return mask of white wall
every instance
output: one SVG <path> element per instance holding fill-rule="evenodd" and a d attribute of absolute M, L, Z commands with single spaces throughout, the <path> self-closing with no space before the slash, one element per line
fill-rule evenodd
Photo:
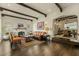
<path fill-rule="evenodd" d="M 2 31 L 4 35 L 6 32 L 15 32 L 17 35 L 18 31 L 24 31 L 27 36 L 27 33 L 33 30 L 32 27 L 33 29 L 32 24 L 32 22 L 30 21 L 21 19 L 15 18 L 5 16 L 3 17 L 2 18 Z M 26 29 L 27 27 L 26 31 L 25 29 L 21 30 L 16 30 L 15 27 L 16 29 L 19 23 L 23 24 Z"/>
<path fill-rule="evenodd" d="M 1 41 L 1 32 L 2 34 L 1 30 L 1 26 L 2 28 L 1 23 L 1 10 L 0 12 L 0 43 Z"/>
<path fill-rule="evenodd" d="M 55 4 L 54 7 L 55 10 L 48 14 L 47 13 L 47 17 L 41 17 L 37 20 L 39 21 L 34 21 L 33 24 L 33 31 L 45 31 L 43 30 L 37 30 L 37 23 L 41 21 L 45 21 L 43 22 L 48 25 L 45 25 L 49 27 L 49 29 L 48 34 L 52 36 L 53 36 L 53 30 L 54 32 L 53 24 L 53 20 L 61 15 L 60 12 L 59 8 L 58 7 L 57 8 Z"/>

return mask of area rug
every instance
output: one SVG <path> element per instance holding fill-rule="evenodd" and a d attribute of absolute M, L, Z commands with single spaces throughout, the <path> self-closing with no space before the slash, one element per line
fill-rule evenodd
<path fill-rule="evenodd" d="M 33 41 L 27 42 L 26 43 L 22 42 L 21 46 L 22 48 L 25 47 L 23 48 L 27 47 L 37 45 L 44 43 L 46 41 L 42 41 L 34 40 Z"/>

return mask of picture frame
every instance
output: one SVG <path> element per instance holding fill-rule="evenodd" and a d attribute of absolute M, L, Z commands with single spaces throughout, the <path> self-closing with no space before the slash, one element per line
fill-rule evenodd
<path fill-rule="evenodd" d="M 38 22 L 37 25 L 37 30 L 44 30 L 44 22 L 42 21 L 40 22 Z"/>

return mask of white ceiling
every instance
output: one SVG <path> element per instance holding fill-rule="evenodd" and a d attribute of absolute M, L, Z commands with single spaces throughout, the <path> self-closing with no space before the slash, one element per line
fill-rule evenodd
<path fill-rule="evenodd" d="M 0 6 L 8 9 L 16 11 L 22 13 L 36 17 L 39 17 L 37 18 L 42 17 L 43 17 L 45 16 L 41 14 L 30 9 L 24 7 L 15 3 L 0 3 Z M 31 7 L 36 9 L 46 14 L 48 14 L 52 12 L 55 12 L 57 8 L 58 7 L 54 4 L 46 3 L 35 3 L 37 4 L 33 3 L 28 3 L 30 4 L 26 3 L 27 5 L 31 6 Z M 7 11 L 4 10 L 2 13 L 9 14 L 9 15 L 13 15 L 17 16 L 24 17 L 31 19 L 35 19 L 33 18 L 31 18 L 26 16 L 20 15 Z"/>
<path fill-rule="evenodd" d="M 59 3 L 59 4 L 62 8 L 63 10 L 68 7 L 75 5 L 79 5 L 79 3 Z"/>
<path fill-rule="evenodd" d="M 38 10 L 43 12 L 44 13 L 48 14 L 56 10 L 56 5 L 52 3 L 34 3 L 36 4 L 32 3 L 30 3 L 25 5 L 28 5 Z"/>
<path fill-rule="evenodd" d="M 15 3 L 0 3 L 0 6 L 8 9 L 16 11 L 22 13 L 36 17 L 39 17 L 37 18 L 42 17 L 43 17 L 45 16 L 32 10 L 24 7 Z M 27 5 L 31 6 L 31 7 L 36 9 L 46 14 L 48 14 L 52 12 L 53 14 L 53 12 L 57 12 L 57 8 L 59 8 L 53 3 L 24 3 Z M 7 11 L 3 11 L 2 13 L 3 13 L 16 16 L 27 18 L 31 19 L 35 19 L 30 17 L 29 17 L 17 14 Z M 63 10 L 69 6 L 74 5 L 76 4 L 72 3 L 74 4 L 70 3 L 59 3 Z M 79 5 L 79 4 L 78 3 L 78 5 Z"/>

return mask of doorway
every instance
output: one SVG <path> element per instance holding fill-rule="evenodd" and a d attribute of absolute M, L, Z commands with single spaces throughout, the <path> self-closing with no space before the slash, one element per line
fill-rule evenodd
<path fill-rule="evenodd" d="M 78 24 L 78 19 L 76 15 L 72 15 L 70 16 L 66 16 L 60 17 L 54 20 L 54 36 L 64 37 L 69 38 L 73 40 L 76 40 L 77 38 Z"/>

